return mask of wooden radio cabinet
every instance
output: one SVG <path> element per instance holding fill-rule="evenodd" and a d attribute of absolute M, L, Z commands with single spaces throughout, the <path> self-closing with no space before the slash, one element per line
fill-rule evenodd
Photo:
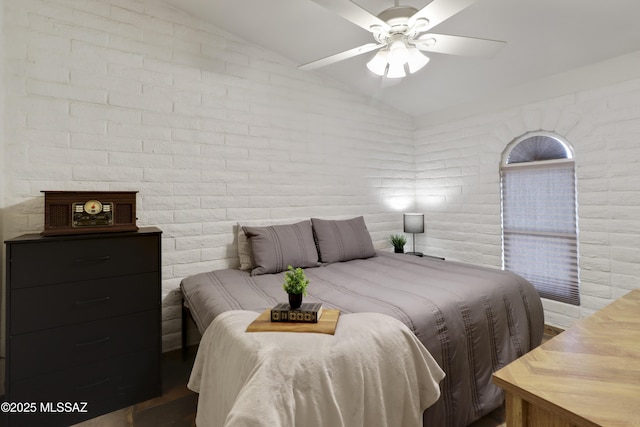
<path fill-rule="evenodd" d="M 43 191 L 45 200 L 44 219 L 44 229 L 42 234 L 47 236 L 60 235 L 134 231 L 138 229 L 136 222 L 136 191 Z"/>

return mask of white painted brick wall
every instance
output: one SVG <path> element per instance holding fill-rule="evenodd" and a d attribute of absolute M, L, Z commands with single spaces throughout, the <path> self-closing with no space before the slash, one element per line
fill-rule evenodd
<path fill-rule="evenodd" d="M 495 113 L 484 114 L 435 126 L 418 126 L 416 137 L 417 208 L 426 212 L 426 233 L 418 241 L 423 251 L 463 261 L 501 267 L 501 233 L 499 164 L 503 150 L 513 139 L 529 131 L 542 129 L 554 132 L 566 138 L 575 148 L 578 193 L 580 274 L 582 303 L 580 307 L 544 300 L 546 323 L 565 328 L 580 318 L 591 314 L 632 289 L 640 288 L 640 152 L 638 142 L 640 132 L 640 78 L 626 82 Z"/>
<path fill-rule="evenodd" d="M 3 0 L 5 16 L 3 68 L 7 82 L 4 139 L 6 155 L 2 176 L 6 181 L 3 229 L 5 239 L 26 232 L 39 232 L 43 225 L 43 201 L 40 190 L 138 190 L 138 224 L 159 226 L 163 231 L 163 328 L 165 349 L 178 347 L 180 324 L 176 290 L 181 279 L 189 274 L 237 265 L 233 227 L 237 220 L 319 216 L 327 217 L 365 216 L 378 247 L 386 246 L 387 235 L 401 230 L 401 215 L 386 203 L 393 197 L 414 195 L 414 125 L 411 117 L 380 106 L 342 86 L 297 69 L 294 64 L 155 1 L 127 0 Z"/>
<path fill-rule="evenodd" d="M 497 267 L 501 265 L 499 161 L 507 142 L 529 130 L 546 129 L 562 134 L 576 148 L 579 194 L 581 275 L 583 303 L 580 308 L 545 300 L 547 322 L 563 328 L 637 286 L 640 232 L 637 136 L 640 130 L 640 82 L 636 80 L 439 125 L 414 125 L 412 118 L 375 104 L 339 85 L 302 71 L 279 56 L 237 39 L 197 19 L 152 1 L 126 0 L 3 0 L 2 82 L 6 82 L 0 133 L 2 237 L 6 239 L 25 232 L 40 232 L 43 218 L 41 190 L 139 190 L 138 223 L 163 228 L 164 349 L 175 348 L 179 342 L 179 301 L 175 292 L 181 277 L 211 269 L 236 266 L 233 226 L 239 220 L 365 215 L 376 245 L 385 247 L 387 235 L 401 230 L 401 215 L 390 204 L 403 203 L 408 209 L 417 194 L 418 209 L 427 212 L 426 234 L 416 236 L 420 251 L 453 259 Z"/>

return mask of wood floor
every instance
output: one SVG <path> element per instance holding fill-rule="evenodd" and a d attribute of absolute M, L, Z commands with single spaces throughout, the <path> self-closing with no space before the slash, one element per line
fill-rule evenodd
<path fill-rule="evenodd" d="M 194 427 L 197 402 L 197 394 L 190 391 L 186 386 L 197 349 L 196 347 L 191 347 L 185 360 L 181 351 L 174 351 L 163 354 L 163 396 L 86 421 L 75 426 L 77 427 Z M 504 407 L 500 407 L 468 427 L 506 427 Z M 544 342 L 556 333 L 545 330 Z"/>
<path fill-rule="evenodd" d="M 190 391 L 186 386 L 195 357 L 197 347 L 190 347 L 188 357 L 184 360 L 181 351 L 175 351 L 164 353 L 162 359 L 163 383 L 163 395 L 159 397 L 77 424 L 76 427 L 194 427 L 197 402 L 197 394 Z"/>

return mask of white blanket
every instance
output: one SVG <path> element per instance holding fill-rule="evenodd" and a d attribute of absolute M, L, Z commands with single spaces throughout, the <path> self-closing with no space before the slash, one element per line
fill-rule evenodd
<path fill-rule="evenodd" d="M 446 376 L 429 353 L 410 330 L 400 321 L 382 314 L 364 313 L 341 315 L 335 335 L 285 332 L 245 332 L 246 328 L 259 314 L 249 311 L 229 311 L 218 316 L 206 330 L 201 341 L 189 382 L 188 387 L 199 394 L 196 424 L 200 427 L 246 427 L 267 426 L 272 427 L 317 426 L 356 427 L 360 426 L 397 427 L 422 426 L 422 412 L 439 399 L 439 382 Z"/>

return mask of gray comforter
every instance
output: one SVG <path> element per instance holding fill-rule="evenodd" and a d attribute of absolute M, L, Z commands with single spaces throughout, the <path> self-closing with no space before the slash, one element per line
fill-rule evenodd
<path fill-rule="evenodd" d="M 381 252 L 376 257 L 326 265 L 304 270 L 310 281 L 306 302 L 322 302 L 324 307 L 341 309 L 341 313 L 373 312 L 382 313 L 400 320 L 412 330 L 445 372 L 440 400 L 424 412 L 424 426 L 466 426 L 499 406 L 503 400 L 502 392 L 491 381 L 492 373 L 540 344 L 543 332 L 543 310 L 539 296 L 531 284 L 517 275 L 499 270 L 440 260 Z M 183 280 L 181 286 L 185 300 L 199 329 L 202 333 L 217 315 L 230 310 L 250 310 L 261 312 L 287 299 L 282 287 L 284 273 L 250 276 L 248 272 L 235 269 L 227 269 L 193 275 Z"/>

